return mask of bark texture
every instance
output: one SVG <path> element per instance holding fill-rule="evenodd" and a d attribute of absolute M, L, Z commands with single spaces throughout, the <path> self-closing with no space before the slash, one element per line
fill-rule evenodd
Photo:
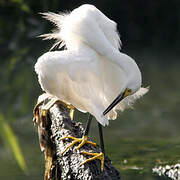
<path fill-rule="evenodd" d="M 81 123 L 71 120 L 69 114 L 69 109 L 62 103 L 57 102 L 50 107 L 46 113 L 42 111 L 42 107 L 44 107 L 52 98 L 47 95 L 39 99 L 34 111 L 34 121 L 38 126 L 39 140 L 41 149 L 44 153 L 45 157 L 45 171 L 44 180 L 58 179 L 69 180 L 117 180 L 121 179 L 118 171 L 113 167 L 111 162 L 109 158 L 105 157 L 104 167 L 104 171 L 101 171 L 100 167 L 101 165 L 99 160 L 95 160 L 87 163 L 81 166 L 82 161 L 83 162 L 92 156 L 87 156 L 80 153 L 81 151 L 92 152 L 101 152 L 100 147 L 86 144 L 79 149 L 80 150 L 75 150 L 75 146 L 79 145 L 77 143 L 69 149 L 62 155 L 63 150 L 73 141 L 71 139 L 61 140 L 62 137 L 68 136 L 72 136 L 80 138 L 83 136 L 84 129 Z"/>

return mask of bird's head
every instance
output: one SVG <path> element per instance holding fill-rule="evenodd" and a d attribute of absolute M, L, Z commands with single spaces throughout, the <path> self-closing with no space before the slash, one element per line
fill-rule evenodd
<path fill-rule="evenodd" d="M 121 92 L 117 97 L 106 109 L 103 113 L 103 115 L 105 115 L 112 109 L 122 100 L 126 97 L 130 95 L 132 92 L 132 90 L 128 88 L 126 88 L 123 92 L 122 90 L 122 94 Z"/>
<path fill-rule="evenodd" d="M 135 86 L 131 87 L 125 88 L 125 90 L 120 93 L 117 97 L 107 108 L 103 113 L 103 115 L 105 115 L 112 109 L 121 101 L 126 97 L 135 93 L 136 91 L 137 93 L 137 90 L 141 87 L 139 86 Z"/>
<path fill-rule="evenodd" d="M 103 113 L 103 115 L 105 115 L 112 109 L 121 101 L 126 97 L 132 95 L 137 92 L 140 88 L 142 83 L 142 78 L 141 73 L 137 65 L 133 59 L 128 56 L 124 54 L 123 53 L 122 57 L 120 65 L 121 66 L 125 73 L 126 79 L 126 83 L 123 89 L 119 95 L 116 98 L 107 108 Z M 124 62 L 122 59 L 125 59 Z"/>

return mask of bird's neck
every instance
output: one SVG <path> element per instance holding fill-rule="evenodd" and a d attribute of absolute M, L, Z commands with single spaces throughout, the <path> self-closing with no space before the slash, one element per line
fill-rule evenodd
<path fill-rule="evenodd" d="M 108 59 L 119 66 L 120 66 L 121 69 L 127 74 L 131 73 L 131 69 L 129 69 L 133 66 L 137 66 L 135 62 L 132 58 L 125 54 L 120 52 L 121 51 L 115 50 L 113 51 L 109 54 L 107 55 L 109 56 Z"/>
<path fill-rule="evenodd" d="M 137 84 L 141 84 L 142 79 L 141 78 L 141 73 L 139 69 L 139 68 L 136 63 L 132 58 L 125 54 L 118 51 L 114 51 L 113 54 L 109 55 L 112 56 L 108 59 L 110 60 L 114 63 L 115 63 L 123 70 L 126 75 L 126 76 L 129 80 L 129 84 L 132 81 L 136 82 Z"/>

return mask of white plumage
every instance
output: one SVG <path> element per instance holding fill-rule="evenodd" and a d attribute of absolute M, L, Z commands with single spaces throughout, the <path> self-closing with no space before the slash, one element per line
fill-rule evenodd
<path fill-rule="evenodd" d="M 121 42 L 117 30 L 116 23 L 108 18 L 94 6 L 86 4 L 79 7 L 71 12 L 66 14 L 42 13 L 44 17 L 55 24 L 56 28 L 52 33 L 43 35 L 44 39 L 56 39 L 55 46 L 64 46 L 68 49 L 61 51 L 54 51 L 45 53 L 39 58 L 35 66 L 35 70 L 38 75 L 39 83 L 44 91 L 58 98 L 65 103 L 71 104 L 79 110 L 83 112 L 89 112 L 103 125 L 108 125 L 110 119 L 116 119 L 117 115 L 117 110 L 123 110 L 127 107 L 130 107 L 134 101 L 146 93 L 149 89 L 145 88 L 141 88 L 141 73 L 135 61 L 127 55 L 120 52 Z M 119 93 L 123 92 L 127 88 L 131 89 L 131 94 L 123 100 L 109 112 L 106 116 L 102 116 L 103 112 L 112 101 L 116 98 Z"/>

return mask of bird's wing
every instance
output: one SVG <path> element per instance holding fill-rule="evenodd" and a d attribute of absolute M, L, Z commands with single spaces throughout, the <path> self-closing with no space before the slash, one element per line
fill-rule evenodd
<path fill-rule="evenodd" d="M 39 58 L 35 66 L 35 70 L 38 75 L 39 79 L 42 89 L 50 94 L 54 95 L 58 97 L 66 102 L 71 102 L 74 106 L 73 102 L 77 102 L 77 100 L 79 104 L 89 104 L 86 102 L 81 103 L 78 99 L 77 96 L 83 101 L 84 98 L 89 100 L 91 98 L 90 95 L 95 96 L 99 96 L 99 90 L 95 88 L 100 88 L 97 72 L 97 65 L 94 63 L 98 61 L 90 61 L 95 59 L 95 57 L 81 56 L 77 54 L 67 50 L 68 51 L 58 51 L 50 52 L 46 53 Z M 76 107 L 80 110 L 81 108 Z M 73 99 L 76 98 L 76 100 Z"/>
<path fill-rule="evenodd" d="M 104 96 L 102 91 L 101 82 L 97 73 L 98 71 L 97 60 L 93 61 L 96 57 L 91 57 L 87 58 L 77 55 L 77 54 L 67 50 L 68 51 L 58 51 L 50 52 L 46 53 L 39 58 L 35 66 L 35 70 L 38 75 L 39 82 L 43 90 L 48 93 L 55 96 L 64 102 L 69 103 L 76 107 L 78 109 L 83 112 L 89 112 L 95 116 L 100 123 L 104 125 L 108 124 L 108 119 L 105 117 L 100 117 L 105 107 L 101 103 Z"/>
<path fill-rule="evenodd" d="M 96 13 L 96 11 L 90 10 L 86 10 L 82 11 L 72 12 L 68 20 L 69 20 L 69 26 L 67 26 L 70 30 L 74 37 L 76 36 L 80 41 L 85 43 L 90 47 L 103 56 L 104 56 L 111 60 L 115 60 L 114 59 L 113 55 L 118 53 L 114 53 L 114 51 L 118 51 L 119 43 L 120 45 L 120 41 L 117 31 L 116 33 L 115 23 L 110 20 L 108 21 L 106 17 L 106 16 L 101 13 Z"/>
<path fill-rule="evenodd" d="M 119 33 L 117 29 L 117 23 L 110 19 L 106 16 L 99 10 L 94 6 L 93 5 L 89 5 L 85 4 L 87 5 L 83 5 L 78 8 L 80 14 L 82 13 L 81 17 L 83 17 L 85 21 L 89 19 L 90 19 L 98 24 L 99 27 L 102 31 L 107 39 L 114 48 L 119 49 L 121 48 L 122 42 L 121 42 Z"/>

